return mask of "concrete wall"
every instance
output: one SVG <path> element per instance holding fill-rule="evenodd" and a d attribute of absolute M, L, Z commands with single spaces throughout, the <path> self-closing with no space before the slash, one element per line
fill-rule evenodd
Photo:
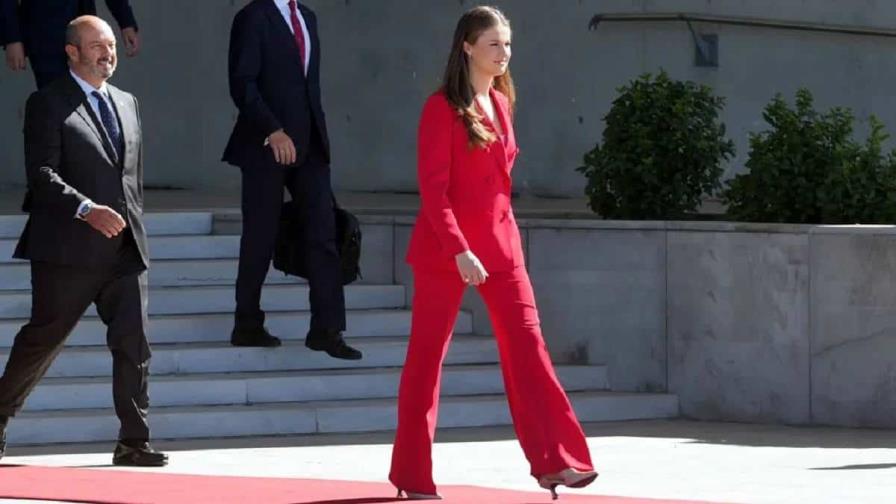
<path fill-rule="evenodd" d="M 896 226 L 816 226 L 710 223 L 591 221 L 519 219 L 527 244 L 528 269 L 534 286 L 545 339 L 555 362 L 608 365 L 610 387 L 617 391 L 668 391 L 679 395 L 682 414 L 696 419 L 772 423 L 896 427 L 896 268 Z M 412 218 L 396 218 L 393 270 L 396 282 L 410 286 L 412 277 L 403 259 Z M 489 333 L 487 315 L 472 288 L 464 306 L 473 313 L 477 333 Z"/>
<path fill-rule="evenodd" d="M 811 363 L 812 421 L 828 424 L 896 427 L 896 288 L 896 233 L 891 229 L 868 228 L 861 234 L 834 227 L 811 235 L 810 267 L 811 279 Z"/>
<path fill-rule="evenodd" d="M 667 332 L 669 349 L 669 389 L 680 393 L 683 414 L 704 419 L 768 422 L 805 423 L 810 420 L 809 240 L 807 235 L 783 233 L 699 232 L 687 230 L 668 232 Z"/>
<path fill-rule="evenodd" d="M 576 362 L 600 362 L 608 365 L 610 382 L 615 390 L 640 391 L 666 391 L 666 360 L 665 313 L 667 294 L 665 286 L 666 238 L 663 231 L 651 229 L 649 224 L 638 229 L 582 229 L 558 227 L 555 221 L 533 221 L 527 224 L 529 239 L 529 268 L 538 303 L 545 336 L 555 357 Z"/>
<path fill-rule="evenodd" d="M 596 12 L 644 12 L 679 11 L 885 27 L 896 26 L 896 4 L 887 1 L 789 0 L 587 0 L 550 2 L 534 0 L 496 0 L 514 22 L 515 36 L 513 69 L 520 93 L 517 127 L 522 150 L 515 175 L 517 191 L 552 196 L 581 196 L 584 181 L 574 169 L 600 136 L 602 120 L 616 93 L 615 88 L 643 72 L 664 68 L 675 77 L 707 83 L 729 99 L 724 118 L 740 153 L 728 169 L 729 175 L 741 168 L 747 152 L 747 133 L 762 128 L 761 109 L 777 91 L 790 95 L 801 85 L 812 88 L 822 105 L 852 106 L 860 117 L 874 112 L 896 128 L 896 108 L 890 83 L 896 80 L 896 39 L 697 24 L 699 31 L 719 34 L 720 68 L 696 68 L 691 35 L 682 23 L 606 24 L 590 33 L 586 24 Z M 338 187 L 345 190 L 415 191 L 414 168 L 415 130 L 421 102 L 438 82 L 457 17 L 475 2 L 463 0 L 307 0 L 319 14 L 324 45 L 323 86 L 334 149 L 334 177 Z M 144 53 L 136 60 L 123 59 L 114 82 L 140 96 L 147 139 L 147 182 L 152 185 L 233 191 L 238 185 L 237 171 L 218 162 L 235 114 L 226 90 L 226 51 L 231 17 L 247 0 L 196 0 L 189 2 L 132 0 L 144 37 Z M 14 74 L 0 70 L 0 184 L 22 184 L 21 128 L 22 104 L 32 86 L 31 74 Z"/>

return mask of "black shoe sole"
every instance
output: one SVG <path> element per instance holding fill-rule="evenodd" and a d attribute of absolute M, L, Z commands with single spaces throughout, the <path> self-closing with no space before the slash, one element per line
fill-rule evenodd
<path fill-rule="evenodd" d="M 249 347 L 270 348 L 274 348 L 282 346 L 282 342 L 278 341 L 275 343 L 270 343 L 248 342 L 239 342 L 231 341 L 231 345 L 235 347 Z"/>
<path fill-rule="evenodd" d="M 163 467 L 169 465 L 167 460 L 163 462 L 151 463 L 137 463 L 121 461 L 113 461 L 113 465 L 119 467 Z"/>
<path fill-rule="evenodd" d="M 311 342 L 306 339 L 304 345 L 308 348 L 314 351 L 326 351 L 328 346 L 326 343 L 317 343 Z"/>
<path fill-rule="evenodd" d="M 335 355 L 329 352 L 326 353 L 332 358 L 351 361 L 358 361 L 363 359 L 363 355 L 351 356 L 347 356 Z"/>
<path fill-rule="evenodd" d="M 356 356 L 349 356 L 337 355 L 333 353 L 333 351 L 326 347 L 329 345 L 318 346 L 317 344 L 306 341 L 305 346 L 311 350 L 315 351 L 319 351 L 326 352 L 330 357 L 338 359 L 347 360 L 363 360 L 363 354 L 360 353 Z"/>

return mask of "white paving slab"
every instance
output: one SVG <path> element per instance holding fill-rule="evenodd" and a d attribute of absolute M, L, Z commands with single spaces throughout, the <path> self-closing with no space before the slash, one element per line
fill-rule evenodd
<path fill-rule="evenodd" d="M 569 495 L 595 495 L 595 503 L 613 499 L 607 496 L 757 504 L 889 504 L 896 493 L 896 448 L 891 431 L 658 420 L 585 424 L 592 459 L 601 475 L 596 483 L 584 489 L 561 489 L 560 504 Z M 393 438 L 391 433 L 339 434 L 329 435 L 160 442 L 154 444 L 172 454 L 170 466 L 152 471 L 177 474 L 367 481 L 380 483 L 382 490 L 369 497 L 391 497 L 387 480 Z M 538 489 L 511 427 L 439 430 L 433 452 L 435 482 L 439 485 L 470 485 L 544 493 L 533 501 L 548 502 L 547 492 Z M 106 442 L 93 445 L 36 447 L 12 447 L 3 463 L 63 467 L 95 467 L 110 464 L 112 444 Z"/>

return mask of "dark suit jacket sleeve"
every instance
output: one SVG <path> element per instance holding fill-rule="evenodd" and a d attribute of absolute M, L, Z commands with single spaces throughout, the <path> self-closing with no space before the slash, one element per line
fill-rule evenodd
<path fill-rule="evenodd" d="M 0 45 L 5 45 L 16 42 L 21 42 L 22 40 L 18 11 L 18 0 L 0 0 Z"/>
<path fill-rule="evenodd" d="M 130 28 L 139 29 L 131 7 L 128 0 L 106 0 L 106 4 L 121 29 L 132 27 Z"/>
<path fill-rule="evenodd" d="M 28 188 L 33 198 L 31 208 L 52 208 L 54 212 L 63 212 L 74 217 L 80 204 L 88 198 L 66 183 L 60 175 L 59 170 L 62 154 L 62 142 L 61 121 L 55 121 L 46 95 L 34 92 L 27 101 L 24 127 L 25 147 L 25 159 Z"/>
<path fill-rule="evenodd" d="M 258 20 L 250 19 L 244 10 L 236 16 L 232 27 L 229 52 L 229 83 L 231 96 L 236 106 L 253 127 L 265 137 L 282 128 L 276 117 L 265 102 L 259 90 L 258 79 L 261 72 L 262 58 L 261 28 L 257 26 Z"/>

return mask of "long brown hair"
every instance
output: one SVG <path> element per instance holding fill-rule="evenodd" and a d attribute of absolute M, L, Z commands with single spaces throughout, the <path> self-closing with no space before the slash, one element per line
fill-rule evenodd
<path fill-rule="evenodd" d="M 442 82 L 442 90 L 450 104 L 454 107 L 462 118 L 468 132 L 470 145 L 485 147 L 496 140 L 496 135 L 483 124 L 483 115 L 478 112 L 474 103 L 475 92 L 472 86 L 469 57 L 464 50 L 464 43 L 475 44 L 482 33 L 497 26 L 505 26 L 509 29 L 510 23 L 503 13 L 495 7 L 487 6 L 478 6 L 469 10 L 460 18 L 455 31 L 452 47 Z M 492 87 L 508 97 L 512 111 L 516 98 L 515 89 L 509 68 L 504 74 L 495 78 Z"/>

